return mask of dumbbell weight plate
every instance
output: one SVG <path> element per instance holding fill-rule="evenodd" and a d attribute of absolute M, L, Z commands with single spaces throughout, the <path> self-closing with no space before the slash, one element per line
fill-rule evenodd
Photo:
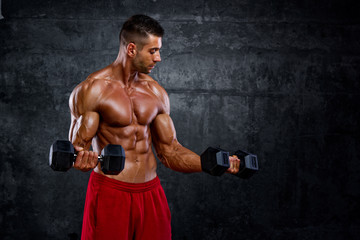
<path fill-rule="evenodd" d="M 235 152 L 235 154 L 240 160 L 240 169 L 236 176 L 246 179 L 249 178 L 259 170 L 259 166 L 258 162 L 257 155 L 256 155 L 239 150 Z"/>
<path fill-rule="evenodd" d="M 214 176 L 219 176 L 223 174 L 230 167 L 229 160 L 229 153 L 218 148 L 209 147 L 200 155 L 201 161 L 202 171 Z"/>
<path fill-rule="evenodd" d="M 67 171 L 73 166 L 74 160 L 74 152 L 75 154 L 74 148 L 70 141 L 64 140 L 57 140 L 52 144 L 50 148 L 49 159 L 49 166 L 55 171 Z"/>
<path fill-rule="evenodd" d="M 108 144 L 102 151 L 101 154 L 101 168 L 104 173 L 108 175 L 116 175 L 120 173 L 124 168 L 125 160 L 125 152 L 123 148 L 119 145 Z"/>

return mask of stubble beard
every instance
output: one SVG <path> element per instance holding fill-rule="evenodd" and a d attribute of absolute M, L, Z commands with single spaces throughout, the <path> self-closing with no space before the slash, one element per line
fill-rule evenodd
<path fill-rule="evenodd" d="M 140 59 L 137 58 L 137 56 L 134 60 L 134 64 L 135 68 L 139 73 L 148 74 L 152 71 L 151 70 L 150 71 L 147 65 L 146 67 L 146 64 Z"/>

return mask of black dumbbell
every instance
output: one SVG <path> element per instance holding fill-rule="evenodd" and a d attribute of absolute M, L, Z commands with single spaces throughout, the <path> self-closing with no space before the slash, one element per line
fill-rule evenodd
<path fill-rule="evenodd" d="M 229 158 L 229 152 L 223 150 L 219 148 L 208 147 L 200 156 L 201 162 L 202 170 L 207 173 L 214 176 L 219 176 L 226 172 L 226 170 L 230 167 Z M 254 173 L 258 171 L 259 167 L 257 157 L 258 156 L 239 150 L 234 153 L 240 160 L 240 165 L 239 172 L 235 175 L 241 178 L 247 178 L 251 177 Z"/>
<path fill-rule="evenodd" d="M 73 165 L 75 161 L 77 155 L 71 142 L 66 140 L 57 140 L 51 145 L 49 157 L 49 164 L 51 168 L 55 171 L 68 171 Z M 125 152 L 121 145 L 108 144 L 102 151 L 100 156 L 98 156 L 98 159 L 101 164 L 101 169 L 105 174 L 110 175 L 116 175 L 120 173 L 124 169 L 125 159 Z"/>

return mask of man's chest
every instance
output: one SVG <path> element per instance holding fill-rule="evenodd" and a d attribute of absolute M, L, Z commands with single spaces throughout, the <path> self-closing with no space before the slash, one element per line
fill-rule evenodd
<path fill-rule="evenodd" d="M 138 88 L 127 90 L 123 88 L 118 88 L 105 95 L 101 102 L 99 111 L 101 116 L 101 121 L 105 122 L 110 125 L 124 127 L 134 123 L 143 125 L 147 125 L 151 123 L 159 112 L 161 108 L 161 103 L 158 97 L 149 90 Z"/>

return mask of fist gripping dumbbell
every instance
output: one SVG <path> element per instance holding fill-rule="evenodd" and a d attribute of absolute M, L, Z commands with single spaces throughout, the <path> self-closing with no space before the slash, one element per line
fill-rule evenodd
<path fill-rule="evenodd" d="M 202 170 L 207 173 L 214 176 L 219 176 L 226 172 L 226 170 L 230 167 L 229 158 L 229 152 L 223 150 L 219 148 L 208 147 L 201 155 L 201 162 Z M 240 160 L 240 165 L 239 172 L 235 175 L 238 177 L 247 179 L 257 172 L 259 168 L 257 156 L 253 154 L 243 151 L 239 150 L 234 153 Z"/>
<path fill-rule="evenodd" d="M 73 165 L 75 161 L 77 155 L 71 142 L 66 140 L 56 140 L 52 145 L 50 149 L 49 160 L 49 164 L 51 168 L 55 171 L 68 171 Z M 121 145 L 108 144 L 102 151 L 100 156 L 98 156 L 98 160 L 101 165 L 101 169 L 105 174 L 110 175 L 116 175 L 120 173 L 124 169 L 125 159 L 125 152 Z"/>

